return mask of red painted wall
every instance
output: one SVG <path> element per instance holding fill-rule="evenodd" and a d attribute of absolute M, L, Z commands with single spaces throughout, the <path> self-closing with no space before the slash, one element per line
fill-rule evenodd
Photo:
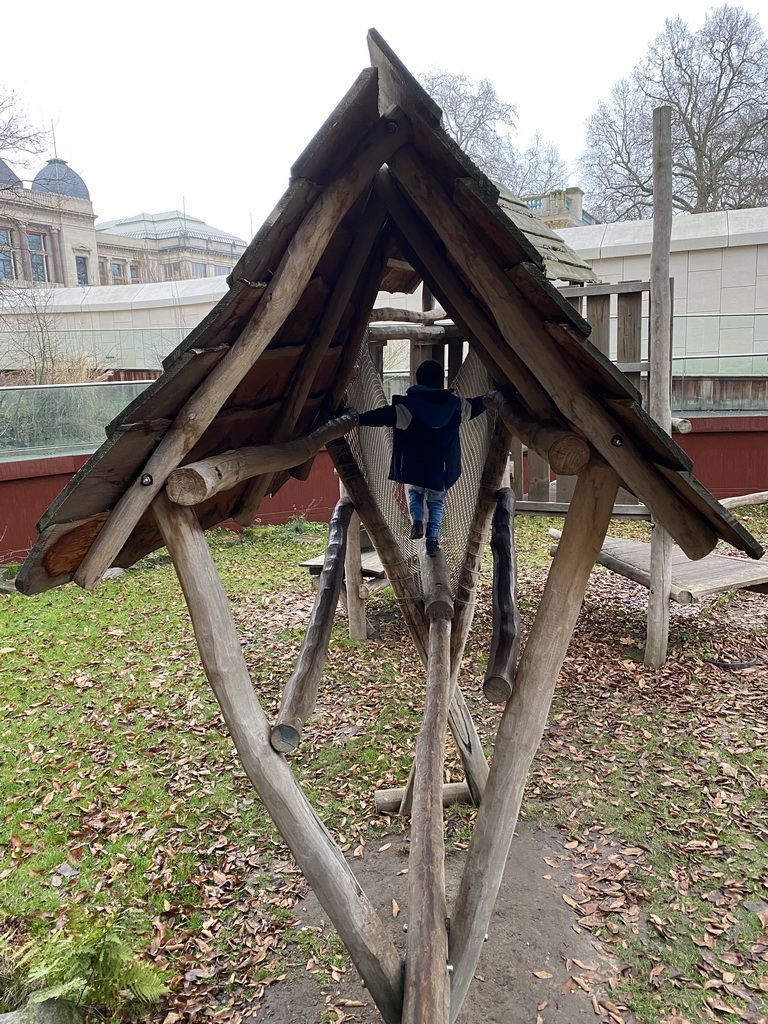
<path fill-rule="evenodd" d="M 718 498 L 768 490 L 768 416 L 692 419 L 693 431 L 686 435 L 675 434 L 675 439 L 694 461 L 694 475 Z M 0 565 L 22 560 L 36 539 L 35 524 L 76 471 L 86 460 L 88 456 L 68 456 L 59 458 L 25 460 L 0 464 Z M 328 452 L 322 451 L 318 455 L 308 481 L 288 480 L 275 497 L 267 497 L 259 510 L 258 521 L 264 524 L 286 523 L 294 515 L 302 515 L 311 521 L 328 522 L 338 496 L 338 484 Z"/>
<path fill-rule="evenodd" d="M 87 455 L 0 462 L 0 565 L 22 561 L 37 538 L 36 523 L 74 474 L 87 461 Z M 275 497 L 264 498 L 256 521 L 265 524 L 283 524 L 294 516 L 302 515 L 310 521 L 328 522 L 339 495 L 339 486 L 329 454 L 323 450 L 318 454 L 308 481 L 298 481 L 290 477 Z"/>
<path fill-rule="evenodd" d="M 716 497 L 721 498 L 768 490 L 768 415 L 743 417 L 691 418 L 692 432 L 688 434 L 675 434 L 674 438 L 692 459 L 694 476 Z"/>

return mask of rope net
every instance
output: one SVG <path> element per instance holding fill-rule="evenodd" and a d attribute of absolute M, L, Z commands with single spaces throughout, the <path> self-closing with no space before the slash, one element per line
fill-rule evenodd
<path fill-rule="evenodd" d="M 441 544 L 450 571 L 452 587 L 454 592 L 465 553 L 467 538 L 475 510 L 484 466 L 487 458 L 493 427 L 493 416 L 486 414 L 460 425 L 462 475 L 447 494 L 441 534 Z M 424 542 L 409 540 L 410 522 L 405 485 L 388 480 L 388 476 L 392 454 L 392 431 L 386 428 L 360 427 L 346 435 L 351 450 L 366 480 L 371 493 L 390 529 L 405 560 L 411 565 L 414 575 L 419 576 L 418 545 Z M 357 362 L 355 375 L 347 390 L 347 404 L 362 412 L 387 404 L 382 380 L 374 366 L 367 345 L 363 345 Z M 491 386 L 490 378 L 479 359 L 470 351 L 455 379 L 450 385 L 459 397 L 470 398 L 486 393 Z"/>

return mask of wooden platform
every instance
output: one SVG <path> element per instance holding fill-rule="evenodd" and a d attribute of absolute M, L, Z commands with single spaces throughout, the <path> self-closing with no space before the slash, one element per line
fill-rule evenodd
<path fill-rule="evenodd" d="M 361 551 L 362 573 L 364 578 L 379 579 L 385 577 L 385 573 L 378 555 L 374 549 Z M 324 563 L 325 555 L 324 553 L 316 557 L 299 563 L 301 567 L 307 568 L 311 575 L 319 575 Z"/>
<path fill-rule="evenodd" d="M 768 556 L 755 560 L 716 554 L 711 554 L 699 560 L 692 561 L 677 547 L 672 548 L 672 584 L 670 597 L 679 603 L 690 603 L 704 596 L 736 589 L 746 589 L 768 594 Z M 599 563 L 645 586 L 650 583 L 650 543 L 607 537 L 597 559 Z"/>

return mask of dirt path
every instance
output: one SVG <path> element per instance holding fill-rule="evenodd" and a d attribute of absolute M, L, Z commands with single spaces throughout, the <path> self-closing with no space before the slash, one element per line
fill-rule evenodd
<path fill-rule="evenodd" d="M 522 821 L 512 846 L 504 878 L 473 984 L 458 1019 L 459 1024 L 569 1024 L 625 1021 L 629 1024 L 634 1020 L 625 1010 L 612 1017 L 596 1001 L 611 1000 L 610 979 L 616 977 L 620 966 L 606 954 L 588 930 L 578 928 L 576 915 L 562 897 L 576 895 L 574 877 L 575 861 L 559 831 Z M 279 1024 L 322 1024 L 345 1021 L 351 1024 L 382 1024 L 380 1017 L 353 966 L 342 974 L 340 981 L 322 989 L 317 976 L 302 966 L 291 968 L 286 979 L 268 987 L 254 1020 Z M 404 950 L 406 937 L 401 926 L 408 920 L 407 836 L 399 835 L 369 843 L 362 858 L 350 859 L 354 873 L 388 925 L 393 942 Z M 305 927 L 322 927 L 327 919 L 312 892 L 297 906 L 297 915 Z M 446 857 L 446 884 L 449 906 L 458 887 L 466 853 L 454 850 Z M 393 918 L 393 898 L 400 908 Z"/>

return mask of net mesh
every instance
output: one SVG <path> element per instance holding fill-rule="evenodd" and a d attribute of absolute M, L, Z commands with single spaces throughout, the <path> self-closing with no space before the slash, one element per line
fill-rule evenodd
<path fill-rule="evenodd" d="M 441 544 L 449 569 L 454 593 L 465 552 L 467 537 L 474 514 L 484 466 L 487 458 L 493 427 L 493 416 L 483 415 L 461 425 L 462 475 L 447 494 L 441 536 Z M 361 427 L 346 435 L 349 444 L 374 499 L 394 536 L 402 555 L 411 566 L 415 576 L 419 576 L 418 542 L 409 539 L 410 523 L 405 485 L 388 480 L 392 451 L 392 430 L 372 427 Z M 355 375 L 347 390 L 347 403 L 354 408 L 363 411 L 383 406 L 387 402 L 381 378 L 373 365 L 368 349 L 364 344 L 357 362 Z M 469 398 L 484 394 L 492 384 L 480 360 L 470 351 L 455 379 L 450 385 L 460 397 Z"/>

